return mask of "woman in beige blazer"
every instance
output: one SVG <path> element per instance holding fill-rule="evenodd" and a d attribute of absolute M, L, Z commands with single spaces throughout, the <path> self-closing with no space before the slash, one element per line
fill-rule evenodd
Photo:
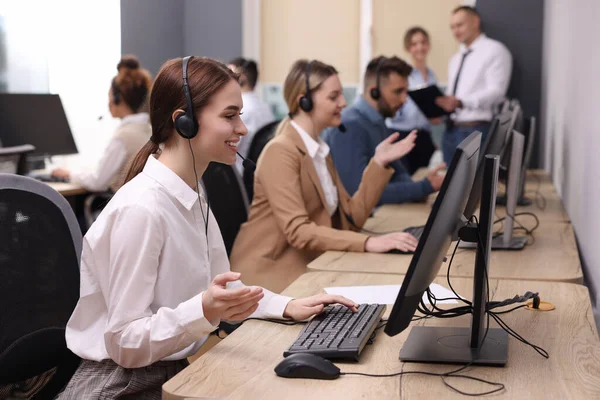
<path fill-rule="evenodd" d="M 418 241 L 411 235 L 401 232 L 377 236 L 369 236 L 358 232 L 370 214 L 393 173 L 393 169 L 386 167 L 389 163 L 407 154 L 414 147 L 415 133 L 411 133 L 406 139 L 393 143 L 399 137 L 394 134 L 380 144 L 364 173 L 361 185 L 353 197 L 348 195 L 335 169 L 327 144 L 320 139 L 320 134 L 324 128 L 341 125 L 341 109 L 346 106 L 341 83 L 334 67 L 317 61 L 298 60 L 292 67 L 284 83 L 284 96 L 290 112 L 280 125 L 273 140 L 266 146 L 258 160 L 254 184 L 254 197 L 250 208 L 248 221 L 242 226 L 234 244 L 230 259 L 232 270 L 241 273 L 245 282 L 279 292 L 306 271 L 306 265 L 327 250 L 385 252 L 393 249 L 414 250 Z"/>
<path fill-rule="evenodd" d="M 152 83 L 150 73 L 141 67 L 136 57 L 129 55 L 124 55 L 117 66 L 118 74 L 113 78 L 108 95 L 109 101 L 109 109 L 112 117 L 121 119 L 121 123 L 114 133 L 101 158 L 96 168 L 92 171 L 78 170 L 70 170 L 63 168 L 58 168 L 52 171 L 53 176 L 69 180 L 82 186 L 92 192 L 117 191 L 122 184 L 124 173 L 130 161 L 136 154 L 148 141 L 151 135 L 151 127 L 148 113 L 146 112 L 147 104 L 146 100 Z"/>

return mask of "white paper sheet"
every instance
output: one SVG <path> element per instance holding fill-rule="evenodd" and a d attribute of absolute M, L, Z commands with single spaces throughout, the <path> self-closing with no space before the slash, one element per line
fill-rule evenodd
<path fill-rule="evenodd" d="M 400 289 L 401 285 L 375 285 L 371 286 L 359 286 L 335 287 L 325 288 L 326 293 L 341 295 L 350 299 L 359 304 L 394 304 L 397 296 Z M 456 297 L 452 291 L 438 284 L 432 283 L 430 289 L 436 298 L 440 299 L 445 298 L 454 298 Z M 437 304 L 458 304 L 457 300 L 447 300 L 445 301 L 437 301 Z M 425 292 L 422 298 L 427 305 L 429 301 Z"/>

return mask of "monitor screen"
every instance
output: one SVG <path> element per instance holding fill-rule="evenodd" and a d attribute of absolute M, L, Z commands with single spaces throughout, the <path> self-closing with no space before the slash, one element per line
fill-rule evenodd
<path fill-rule="evenodd" d="M 403 331 L 410 323 L 412 318 L 423 295 L 438 274 L 451 242 L 457 230 L 464 222 L 463 212 L 472 187 L 478 163 L 481 138 L 481 133 L 476 131 L 461 142 L 454 155 L 438 196 L 434 204 L 417 247 L 384 331 L 389 335 L 395 335 Z"/>
<path fill-rule="evenodd" d="M 55 94 L 19 94 L 1 93 L 0 98 L 0 141 L 4 147 L 32 144 L 37 149 L 31 154 L 40 156 L 47 155 L 54 155 L 73 154 L 78 152 L 59 96 Z"/>

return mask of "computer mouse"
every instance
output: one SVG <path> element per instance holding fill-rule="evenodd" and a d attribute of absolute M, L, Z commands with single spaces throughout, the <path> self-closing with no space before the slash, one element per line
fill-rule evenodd
<path fill-rule="evenodd" d="M 309 353 L 296 353 L 287 357 L 278 364 L 274 370 L 278 376 L 288 378 L 297 378 L 334 380 L 340 376 L 340 369 L 330 361 L 317 355 Z"/>

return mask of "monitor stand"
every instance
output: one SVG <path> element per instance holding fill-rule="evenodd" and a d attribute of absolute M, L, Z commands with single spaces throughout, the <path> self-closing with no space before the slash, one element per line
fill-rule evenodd
<path fill-rule="evenodd" d="M 520 196 L 517 202 L 518 207 L 519 206 L 529 206 L 533 204 L 533 200 L 525 196 Z M 500 205 L 505 206 L 507 200 L 506 196 L 498 196 L 496 202 L 497 205 Z"/>
<path fill-rule="evenodd" d="M 471 327 L 448 327 L 414 326 L 400 352 L 400 360 L 413 362 L 474 364 L 500 366 L 505 365 L 508 359 L 508 334 L 501 328 L 489 328 L 486 335 L 486 306 L 488 289 L 486 276 L 489 263 L 491 242 L 498 174 L 499 156 L 486 155 L 484 162 L 484 177 L 482 191 L 479 225 L 475 224 L 468 224 L 460 229 L 458 235 L 460 239 L 477 243 L 477 251 L 474 269 L 473 298 L 473 307 Z"/>

